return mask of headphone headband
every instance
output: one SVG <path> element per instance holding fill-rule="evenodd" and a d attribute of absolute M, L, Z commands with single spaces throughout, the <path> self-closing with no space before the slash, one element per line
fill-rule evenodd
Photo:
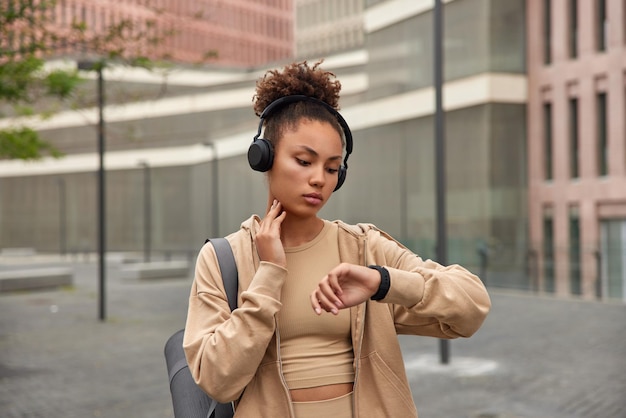
<path fill-rule="evenodd" d="M 288 95 L 280 98 L 272 102 L 265 108 L 261 114 L 257 132 L 248 151 L 248 158 L 250 166 L 257 171 L 267 171 L 271 168 L 273 161 L 273 148 L 271 142 L 265 139 L 260 138 L 264 122 L 277 107 L 301 101 L 305 101 L 319 104 L 326 108 L 337 120 L 343 131 L 346 145 L 346 154 L 339 172 L 339 176 L 337 186 L 335 190 L 339 189 L 345 180 L 348 166 L 347 161 L 353 149 L 353 140 L 350 128 L 341 114 L 326 102 L 309 96 L 301 95 Z"/>
<path fill-rule="evenodd" d="M 263 111 L 260 116 L 260 120 L 257 134 L 255 135 L 254 139 L 258 139 L 261 135 L 263 124 L 266 118 L 271 114 L 273 110 L 281 106 L 301 101 L 306 101 L 316 103 L 323 106 L 336 117 L 344 133 L 346 144 L 346 151 L 347 155 L 351 154 L 353 149 L 353 141 L 351 132 L 347 123 L 341 114 L 334 108 L 327 103 L 316 98 L 304 95 L 287 95 L 289 96 L 284 96 L 270 103 Z"/>

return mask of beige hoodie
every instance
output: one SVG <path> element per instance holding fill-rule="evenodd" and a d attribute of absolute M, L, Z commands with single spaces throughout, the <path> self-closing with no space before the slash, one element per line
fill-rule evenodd
<path fill-rule="evenodd" d="M 405 371 L 397 334 L 408 334 L 446 338 L 469 337 L 478 330 L 490 309 L 490 300 L 483 283 L 474 275 L 457 264 L 445 267 L 430 260 L 423 260 L 382 231 L 369 224 L 349 225 L 335 220 L 339 227 L 339 248 L 341 261 L 361 265 L 377 264 L 386 267 L 390 272 L 391 286 L 386 298 L 378 302 L 368 301 L 351 309 L 352 335 L 355 363 L 354 417 L 418 417 Z M 268 262 L 260 262 L 253 242 L 259 220 L 256 215 L 242 223 L 241 229 L 227 237 L 235 254 L 239 275 L 238 308 L 231 313 L 228 304 L 216 257 L 212 245 L 205 245 L 199 253 L 194 281 L 191 290 L 186 328 L 183 344 L 191 372 L 195 380 L 210 396 L 221 402 L 237 401 L 235 418 L 281 418 L 294 416 L 288 389 L 281 372 L 280 343 L 275 316 L 281 308 L 281 290 L 287 276 L 286 269 Z"/>

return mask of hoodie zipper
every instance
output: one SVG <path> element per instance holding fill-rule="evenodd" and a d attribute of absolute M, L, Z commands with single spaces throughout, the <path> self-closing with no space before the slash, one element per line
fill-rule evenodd
<path fill-rule="evenodd" d="M 282 359 L 280 347 L 280 336 L 277 317 L 275 318 L 275 322 L 276 332 L 275 330 L 276 339 L 277 361 L 278 361 L 280 378 L 284 389 L 286 394 L 289 401 L 289 409 L 290 417 L 295 417 L 295 412 L 293 408 L 290 392 L 286 381 L 284 377 L 283 369 L 282 364 Z"/>
<path fill-rule="evenodd" d="M 357 317 L 357 321 L 360 320 L 358 332 L 358 340 L 356 348 L 355 369 L 354 391 L 352 399 L 353 407 L 353 418 L 358 418 L 359 414 L 357 407 L 357 395 L 356 391 L 358 378 L 360 373 L 360 362 L 363 338 L 364 330 L 366 307 L 367 309 L 367 301 L 362 304 L 362 312 Z M 363 265 L 367 265 L 366 262 L 367 246 L 367 242 L 366 238 L 363 238 L 363 255 L 362 259 L 363 261 Z"/>

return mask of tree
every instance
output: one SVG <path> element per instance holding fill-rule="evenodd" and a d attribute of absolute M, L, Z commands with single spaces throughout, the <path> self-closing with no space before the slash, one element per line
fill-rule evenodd
<path fill-rule="evenodd" d="M 151 57 L 144 53 L 174 34 L 172 30 L 158 29 L 154 22 L 160 11 L 150 6 L 150 0 L 142 2 L 147 15 L 154 17 L 142 20 L 122 19 L 110 22 L 103 28 L 88 27 L 84 16 L 80 19 L 75 15 L 67 22 L 59 22 L 57 0 L 3 0 L 0 4 L 0 116 L 48 116 L 58 109 L 60 102 L 72 107 L 69 103 L 81 82 L 77 69 L 46 69 L 46 59 L 67 55 L 95 57 L 101 67 L 111 62 L 153 69 L 161 60 L 167 60 L 167 54 L 157 57 Z M 40 137 L 39 133 L 27 126 L 16 126 L 0 130 L 0 159 L 38 159 L 46 155 L 57 156 L 62 155 L 54 146 Z"/>

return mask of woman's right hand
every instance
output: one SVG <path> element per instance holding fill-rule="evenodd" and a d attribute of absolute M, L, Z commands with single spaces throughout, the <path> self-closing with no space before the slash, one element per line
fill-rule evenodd
<path fill-rule="evenodd" d="M 255 240 L 257 251 L 261 261 L 266 261 L 286 268 L 286 258 L 284 248 L 281 241 L 281 225 L 286 216 L 286 212 L 282 210 L 282 205 L 275 199 L 272 204 L 265 217 L 261 220 L 259 229 L 256 234 Z"/>

